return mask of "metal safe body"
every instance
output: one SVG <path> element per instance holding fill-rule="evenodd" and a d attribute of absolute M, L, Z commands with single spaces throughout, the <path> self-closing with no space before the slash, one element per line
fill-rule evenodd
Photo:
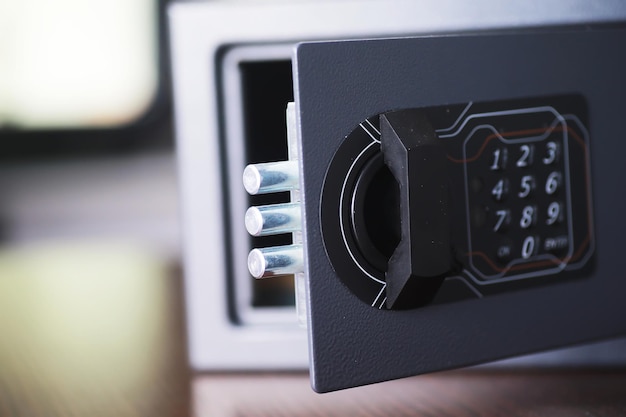
<path fill-rule="evenodd" d="M 299 42 L 309 40 L 426 36 L 420 39 L 301 45 L 295 54 L 295 98 L 301 139 L 302 187 L 306 208 L 305 239 L 308 264 L 312 373 L 315 389 L 325 391 L 439 369 L 470 364 L 615 335 L 625 331 L 620 296 L 624 291 L 619 271 L 620 238 L 625 228 L 620 216 L 626 204 L 620 191 L 620 143 L 618 124 L 622 115 L 617 97 L 624 94 L 621 32 L 593 31 L 587 39 L 583 29 L 567 28 L 552 52 L 539 40 L 546 28 L 614 23 L 626 20 L 626 7 L 618 1 L 588 2 L 527 2 L 500 7 L 495 1 L 467 2 L 364 1 L 275 3 L 244 3 L 176 2 L 169 9 L 177 140 L 184 234 L 184 258 L 190 363 L 194 369 L 302 369 L 309 365 L 306 332 L 297 326 L 294 309 L 258 309 L 247 306 L 245 259 L 248 249 L 243 238 L 244 191 L 237 187 L 243 167 L 240 118 L 231 116 L 238 112 L 240 90 L 232 87 L 243 47 L 247 61 L 294 60 L 291 49 Z M 363 119 L 385 111 L 442 104 L 534 97 L 572 93 L 584 94 L 588 102 L 596 245 L 594 273 L 580 280 L 467 301 L 399 312 L 374 310 L 349 292 L 335 276 L 326 256 L 319 229 L 319 198 L 328 165 L 341 140 Z M 603 361 L 593 352 L 575 356 L 575 360 Z M 608 349 L 614 361 L 624 352 L 619 346 Z M 556 354 L 546 359 L 552 364 L 569 355 Z M 516 50 L 510 50 L 507 41 L 517 44 Z M 449 34 L 429 39 L 430 34 Z M 539 356 L 534 363 L 546 362 Z"/>

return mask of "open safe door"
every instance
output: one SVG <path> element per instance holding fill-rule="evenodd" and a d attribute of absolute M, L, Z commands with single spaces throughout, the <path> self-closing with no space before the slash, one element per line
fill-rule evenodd
<path fill-rule="evenodd" d="M 624 275 L 626 144 L 624 133 L 626 85 L 626 29 L 613 27 L 583 28 L 352 41 L 301 43 L 294 52 L 295 105 L 290 106 L 290 162 L 247 168 L 246 185 L 251 192 L 291 189 L 292 204 L 251 209 L 245 222 L 252 233 L 294 232 L 292 221 L 302 222 L 302 233 L 295 233 L 292 246 L 252 250 L 249 260 L 250 271 L 258 277 L 297 272 L 299 304 L 307 322 L 312 383 L 315 391 L 324 392 L 433 371 L 468 365 L 626 333 L 626 282 Z"/>

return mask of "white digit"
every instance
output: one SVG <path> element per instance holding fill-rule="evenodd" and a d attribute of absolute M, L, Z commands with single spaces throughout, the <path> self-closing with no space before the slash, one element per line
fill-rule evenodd
<path fill-rule="evenodd" d="M 506 189 L 506 184 L 504 179 L 500 179 L 496 184 L 492 190 L 492 194 L 496 201 L 501 201 L 507 190 Z"/>
<path fill-rule="evenodd" d="M 502 150 L 500 149 L 496 149 L 493 153 L 493 162 L 491 166 L 490 165 L 490 170 L 499 170 L 503 168 L 505 164 L 507 155 L 506 149 Z"/>
<path fill-rule="evenodd" d="M 530 193 L 534 185 L 534 179 L 531 175 L 522 176 L 521 185 L 522 190 L 518 193 L 519 198 L 524 198 L 528 196 Z"/>
<path fill-rule="evenodd" d="M 556 160 L 558 153 L 558 144 L 555 142 L 551 141 L 546 144 L 547 156 L 542 159 L 543 163 L 547 165 L 552 164 Z"/>
<path fill-rule="evenodd" d="M 535 238 L 531 236 L 527 236 L 524 241 L 522 245 L 522 248 L 521 255 L 523 259 L 527 259 L 533 254 L 535 246 Z"/>
<path fill-rule="evenodd" d="M 555 172 L 550 173 L 547 179 L 545 186 L 545 190 L 548 195 L 552 195 L 553 194 L 557 191 L 560 180 L 560 173 L 555 171 Z"/>
<path fill-rule="evenodd" d="M 549 206 L 547 210 L 548 218 L 546 221 L 546 225 L 551 225 L 558 221 L 560 216 L 561 208 L 560 204 L 557 202 L 552 202 Z"/>
<path fill-rule="evenodd" d="M 498 219 L 493 229 L 494 233 L 500 230 L 503 224 L 508 223 L 509 216 L 510 214 L 509 210 L 498 210 L 497 209 L 496 214 L 498 217 Z"/>
<path fill-rule="evenodd" d="M 535 212 L 535 210 L 533 206 L 526 206 L 522 211 L 522 216 L 520 222 L 520 227 L 524 229 L 526 229 L 530 227 L 534 222 Z"/>
<path fill-rule="evenodd" d="M 525 167 L 532 163 L 531 152 L 532 154 L 532 149 L 531 145 L 521 145 L 520 149 L 522 153 L 521 157 L 520 157 L 516 163 L 517 167 Z"/>

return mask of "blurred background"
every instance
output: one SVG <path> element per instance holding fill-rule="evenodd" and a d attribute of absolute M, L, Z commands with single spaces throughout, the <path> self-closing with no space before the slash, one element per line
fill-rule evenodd
<path fill-rule="evenodd" d="M 57 415 L 71 403 L 72 415 L 134 415 L 185 415 L 187 384 L 182 306 L 179 225 L 164 10 L 167 2 L 160 0 L 0 0 L 0 415 Z M 148 392 L 140 388 L 152 381 L 164 381 Z"/>
<path fill-rule="evenodd" d="M 4 249 L 44 244 L 49 247 L 70 245 L 74 242 L 131 241 L 149 251 L 159 252 L 159 259 L 180 257 L 176 201 L 176 183 L 173 158 L 173 137 L 164 20 L 165 2 L 160 0 L 98 1 L 59 0 L 52 3 L 42 0 L 9 1 L 1 0 L 0 7 L 0 237 Z"/>

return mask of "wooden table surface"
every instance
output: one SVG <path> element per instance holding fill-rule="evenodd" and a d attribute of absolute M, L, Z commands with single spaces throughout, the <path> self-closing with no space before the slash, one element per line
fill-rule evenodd
<path fill-rule="evenodd" d="M 221 417 L 410 416 L 626 416 L 626 370 L 526 371 L 474 369 L 433 374 L 322 395 L 312 393 L 306 373 L 194 374 L 187 370 L 181 278 L 167 268 L 155 267 L 149 262 L 127 265 L 128 273 L 91 275 L 64 273 L 54 278 L 33 276 L 18 280 L 8 278 L 7 260 L 0 257 L 5 266 L 0 275 L 0 416 L 80 416 Z"/>

